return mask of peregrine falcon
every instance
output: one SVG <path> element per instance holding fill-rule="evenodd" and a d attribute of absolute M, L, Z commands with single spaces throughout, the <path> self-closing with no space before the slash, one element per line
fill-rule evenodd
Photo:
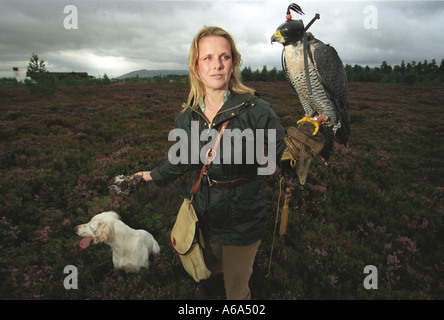
<path fill-rule="evenodd" d="M 336 51 L 333 47 L 317 39 L 310 33 L 305 32 L 318 17 L 318 13 L 305 29 L 302 20 L 291 20 L 290 10 L 303 14 L 301 8 L 295 4 L 291 4 L 287 10 L 287 20 L 277 28 L 271 39 L 272 42 L 280 42 L 284 47 L 282 54 L 282 65 L 288 81 L 295 90 L 305 111 L 304 121 L 317 121 L 326 140 L 326 145 L 320 154 L 327 163 L 332 152 L 334 136 L 348 148 L 350 133 L 350 124 L 346 72 L 341 60 Z"/>

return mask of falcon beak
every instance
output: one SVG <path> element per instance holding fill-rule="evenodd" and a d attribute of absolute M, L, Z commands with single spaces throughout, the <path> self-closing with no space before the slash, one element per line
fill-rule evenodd
<path fill-rule="evenodd" d="M 277 30 L 273 35 L 271 38 L 271 44 L 273 44 L 273 42 L 278 42 L 282 43 L 284 39 L 280 31 L 281 30 Z"/>

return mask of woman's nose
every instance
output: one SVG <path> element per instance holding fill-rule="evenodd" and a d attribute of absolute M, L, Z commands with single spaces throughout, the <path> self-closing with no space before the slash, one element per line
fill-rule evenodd
<path fill-rule="evenodd" d="M 213 61 L 215 61 L 213 65 L 213 69 L 218 70 L 222 69 L 223 68 L 223 64 L 221 60 L 220 59 L 216 59 Z"/>

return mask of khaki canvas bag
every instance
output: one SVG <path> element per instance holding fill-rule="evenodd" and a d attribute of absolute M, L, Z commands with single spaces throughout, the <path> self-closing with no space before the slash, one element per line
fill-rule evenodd
<path fill-rule="evenodd" d="M 206 159 L 198 180 L 193 187 L 191 193 L 191 199 L 185 198 L 181 206 L 171 233 L 171 242 L 186 272 L 197 282 L 209 278 L 211 273 L 206 266 L 203 255 L 204 242 L 202 233 L 198 225 L 198 219 L 192 204 L 192 199 L 200 184 L 203 176 L 207 174 L 208 168 L 215 156 L 215 153 L 223 133 L 229 121 L 226 121 L 221 128 L 214 144 L 207 154 Z"/>
<path fill-rule="evenodd" d="M 204 243 L 202 234 L 198 226 L 198 219 L 191 202 L 190 199 L 184 199 L 176 219 L 176 221 L 171 233 L 171 241 L 174 248 L 178 254 L 181 262 L 184 268 L 191 277 L 197 282 L 208 278 L 212 274 L 207 268 L 204 261 L 202 248 L 204 248 Z"/>

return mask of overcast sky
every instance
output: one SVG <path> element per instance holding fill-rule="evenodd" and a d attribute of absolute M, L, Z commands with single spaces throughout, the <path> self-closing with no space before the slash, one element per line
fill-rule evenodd
<path fill-rule="evenodd" d="M 285 21 L 286 8 L 292 1 L 244 1 L 208 0 L 199 1 L 131 0 L 0 0 L 0 77 L 13 77 L 12 67 L 19 67 L 21 78 L 25 76 L 27 64 L 33 51 L 46 62 L 48 71 L 65 71 L 87 72 L 91 75 L 117 77 L 125 73 L 141 69 L 155 70 L 159 69 L 186 70 L 190 43 L 197 32 L 205 25 L 214 25 L 222 27 L 232 34 L 242 55 L 243 67 L 248 66 L 255 70 L 263 66 L 280 68 L 281 44 L 270 44 L 271 36 L 279 25 Z M 383 60 L 392 65 L 404 62 L 431 60 L 435 58 L 439 65 L 444 55 L 444 1 L 331 1 L 311 0 L 307 1 L 296 1 L 303 9 L 305 16 L 293 15 L 293 19 L 303 19 L 306 26 L 317 12 L 322 17 L 311 26 L 310 31 L 319 39 L 334 46 L 345 64 L 379 66 Z M 77 10 L 77 20 L 73 11 L 64 12 L 65 6 L 73 5 Z M 67 26 L 75 26 L 77 21 L 77 29 L 66 29 Z"/>

